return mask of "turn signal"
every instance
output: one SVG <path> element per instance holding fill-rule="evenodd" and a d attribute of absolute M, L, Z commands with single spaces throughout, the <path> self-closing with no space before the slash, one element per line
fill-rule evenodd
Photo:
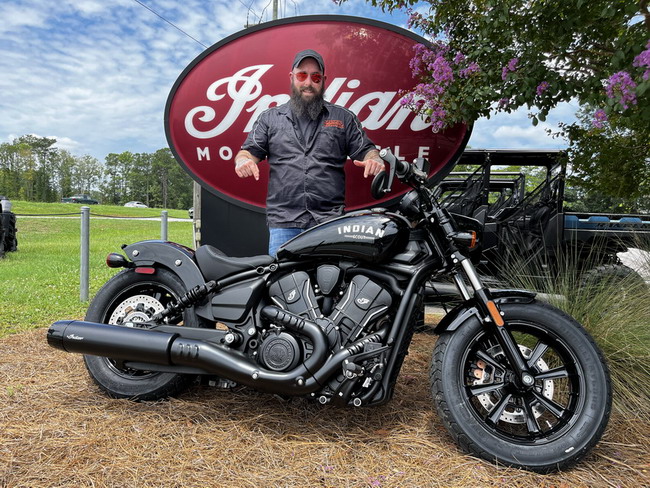
<path fill-rule="evenodd" d="M 466 232 L 459 232 L 455 234 L 453 238 L 455 242 L 464 246 L 471 250 L 478 244 L 477 233 L 474 231 L 468 231 Z"/>
<path fill-rule="evenodd" d="M 109 253 L 106 258 L 106 265 L 111 268 L 123 268 L 130 267 L 131 264 L 125 257 L 118 253 Z"/>

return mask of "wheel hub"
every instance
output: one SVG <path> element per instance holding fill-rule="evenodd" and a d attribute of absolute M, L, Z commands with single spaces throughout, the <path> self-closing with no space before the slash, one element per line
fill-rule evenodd
<path fill-rule="evenodd" d="M 109 318 L 109 324 L 124 325 L 148 322 L 152 318 L 154 314 L 161 312 L 165 307 L 156 299 L 147 295 L 136 295 L 126 299 L 117 306 Z"/>
<path fill-rule="evenodd" d="M 534 387 L 541 388 L 541 394 L 547 398 L 552 399 L 554 390 L 554 383 L 550 380 L 539 381 L 536 386 L 534 378 L 531 374 L 525 374 L 520 381 L 513 372 L 504 368 L 496 368 L 482 361 L 478 361 L 475 369 L 472 374 L 476 378 L 472 385 L 487 385 L 503 382 L 509 390 L 521 391 Z M 517 424 L 522 424 L 526 422 L 524 409 L 510 403 L 504 410 L 500 418 L 501 421 Z M 480 394 L 476 398 L 487 411 L 491 411 L 499 402 L 502 395 L 498 392 Z M 494 346 L 486 352 L 497 360 L 505 356 L 500 346 Z M 541 357 L 535 364 L 538 371 L 542 372 L 550 370 L 548 365 Z M 525 359 L 531 358 L 532 350 L 526 346 L 518 345 Z M 544 413 L 544 408 L 536 404 L 531 410 L 537 419 Z M 527 375 L 529 384 L 524 383 Z"/>

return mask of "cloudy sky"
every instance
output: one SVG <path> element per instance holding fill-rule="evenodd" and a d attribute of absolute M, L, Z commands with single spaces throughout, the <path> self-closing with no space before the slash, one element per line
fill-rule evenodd
<path fill-rule="evenodd" d="M 89 154 L 101 160 L 110 152 L 151 152 L 167 146 L 163 124 L 165 103 L 170 90 L 183 69 L 207 47 L 242 29 L 246 23 L 271 20 L 271 0 L 0 0 L 0 144 L 21 135 L 30 134 L 57 138 L 57 145 L 79 156 Z M 558 121 L 572 121 L 576 106 L 564 105 L 551 113 L 546 123 L 533 128 L 524 110 L 513 114 L 501 114 L 476 124 L 469 144 L 475 148 L 555 148 L 564 146 L 563 141 L 548 137 L 544 128 L 555 127 Z M 280 0 L 280 16 L 323 14 L 352 15 L 376 19 L 405 27 L 406 19 L 403 15 L 388 15 L 360 0 L 349 0 L 340 8 L 330 0 Z"/>

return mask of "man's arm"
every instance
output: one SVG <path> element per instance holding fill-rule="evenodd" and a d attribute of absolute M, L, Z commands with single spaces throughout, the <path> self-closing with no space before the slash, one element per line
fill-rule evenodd
<path fill-rule="evenodd" d="M 375 176 L 380 172 L 385 169 L 384 162 L 379 155 L 379 151 L 376 149 L 370 149 L 365 155 L 362 161 L 356 160 L 353 161 L 355 165 L 360 167 L 364 167 L 364 178 L 366 178 L 370 175 Z"/>
<path fill-rule="evenodd" d="M 257 180 L 259 180 L 259 169 L 257 165 L 262 160 L 252 155 L 248 150 L 240 150 L 235 157 L 235 172 L 240 178 L 244 178 L 252 176 Z"/>

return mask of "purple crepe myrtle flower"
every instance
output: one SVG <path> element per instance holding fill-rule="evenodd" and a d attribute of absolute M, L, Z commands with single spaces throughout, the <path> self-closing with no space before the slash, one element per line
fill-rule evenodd
<path fill-rule="evenodd" d="M 633 66 L 642 68 L 645 67 L 646 69 L 643 75 L 643 80 L 646 81 L 650 78 L 650 40 L 649 40 L 644 51 L 642 51 L 639 55 L 635 57 L 633 62 Z"/>
<path fill-rule="evenodd" d="M 450 84 L 453 80 L 453 71 L 447 60 L 443 56 L 438 56 L 435 60 L 430 66 L 434 83 L 442 85 L 446 85 Z"/>
<path fill-rule="evenodd" d="M 607 80 L 606 93 L 609 98 L 618 102 L 625 109 L 629 108 L 629 104 L 635 105 L 637 103 L 635 89 L 637 85 L 632 79 L 629 73 L 625 71 L 619 71 L 613 75 Z"/>
<path fill-rule="evenodd" d="M 472 75 L 480 72 L 480 66 L 475 62 L 471 62 L 467 67 L 459 71 L 459 77 L 464 78 L 468 78 Z"/>
<path fill-rule="evenodd" d="M 608 119 L 607 115 L 603 109 L 599 109 L 595 111 L 593 121 L 592 119 L 592 124 L 595 128 L 600 129 L 602 129 L 604 124 Z"/>
<path fill-rule="evenodd" d="M 502 79 L 504 82 L 507 78 L 509 72 L 513 72 L 517 70 L 519 61 L 519 58 L 514 58 L 510 59 L 510 60 L 506 66 L 502 69 Z"/>
<path fill-rule="evenodd" d="M 463 62 L 466 58 L 466 56 L 461 52 L 457 52 L 454 58 L 454 63 L 457 65 Z"/>
<path fill-rule="evenodd" d="M 549 87 L 550 86 L 548 82 L 546 81 L 542 81 L 537 87 L 536 92 L 538 96 L 541 96 Z"/>
<path fill-rule="evenodd" d="M 409 8 L 406 12 L 409 17 L 408 18 L 407 24 L 407 28 L 416 27 L 420 24 L 421 24 L 424 18 L 421 14 Z"/>
<path fill-rule="evenodd" d="M 500 109 L 504 109 L 508 107 L 510 103 L 510 99 L 508 98 L 501 98 L 498 102 L 498 108 Z"/>

